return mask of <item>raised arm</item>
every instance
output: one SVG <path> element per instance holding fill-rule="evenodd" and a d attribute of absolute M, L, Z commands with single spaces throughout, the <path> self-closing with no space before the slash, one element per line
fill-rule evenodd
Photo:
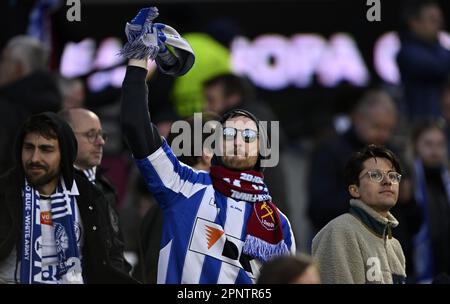
<path fill-rule="evenodd" d="M 122 88 L 121 119 L 123 132 L 135 159 L 145 158 L 160 148 L 162 144 L 162 140 L 155 126 L 151 123 L 147 97 L 148 93 L 146 84 L 147 64 L 148 59 L 155 60 L 160 70 L 164 73 L 176 76 L 180 76 L 188 72 L 194 63 L 195 57 L 192 49 L 187 41 L 179 35 L 177 31 L 169 26 L 159 23 L 154 24 L 153 21 L 159 14 L 156 7 L 142 8 L 131 21 L 126 24 L 125 31 L 128 41 L 123 47 L 120 53 L 123 57 L 128 58 L 129 62 Z M 167 48 L 166 44 L 174 48 L 174 54 Z"/>
<path fill-rule="evenodd" d="M 130 59 L 123 84 L 122 88 L 121 117 L 122 129 L 127 142 L 133 154 L 134 158 L 141 159 L 146 157 L 156 151 L 162 144 L 162 139 L 157 129 L 151 121 L 148 105 L 148 89 L 145 81 L 147 73 L 147 60 Z"/>

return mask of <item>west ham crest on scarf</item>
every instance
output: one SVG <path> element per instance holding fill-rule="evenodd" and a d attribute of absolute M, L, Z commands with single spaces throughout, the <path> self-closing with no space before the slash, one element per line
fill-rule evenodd
<path fill-rule="evenodd" d="M 260 205 L 255 204 L 253 205 L 254 211 L 259 221 L 264 228 L 270 231 L 277 229 L 278 225 L 277 226 L 277 221 L 275 220 L 275 216 L 273 208 L 268 204 L 265 202 Z"/>

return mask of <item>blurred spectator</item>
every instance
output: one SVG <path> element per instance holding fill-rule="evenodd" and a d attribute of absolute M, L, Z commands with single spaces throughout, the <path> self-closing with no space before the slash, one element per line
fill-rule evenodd
<path fill-rule="evenodd" d="M 441 113 L 439 100 L 441 87 L 450 73 L 450 51 L 442 46 L 439 41 L 439 33 L 444 27 L 444 19 L 443 14 L 438 2 L 431 0 L 415 0 L 413 1 L 407 1 L 403 11 L 403 18 L 406 26 L 406 30 L 400 33 L 401 48 L 398 54 L 397 60 L 400 71 L 404 93 L 403 105 L 405 108 L 407 119 L 413 122 L 421 118 L 437 118 Z"/>
<path fill-rule="evenodd" d="M 243 109 L 253 113 L 259 120 L 267 122 L 268 135 L 270 140 L 272 130 L 271 123 L 279 120 L 266 102 L 257 99 L 255 90 L 252 84 L 245 78 L 229 73 L 223 73 L 208 79 L 203 83 L 204 93 L 206 99 L 205 110 L 214 112 L 220 115 L 222 115 L 231 110 L 236 109 Z M 289 216 L 289 208 L 286 185 L 283 166 L 282 158 L 281 156 L 278 165 L 274 167 L 267 167 L 264 172 L 265 180 L 271 191 L 271 195 L 278 208 L 284 213 Z M 278 138 L 279 142 L 279 151 L 282 153 L 287 141 L 285 134 L 280 125 Z"/>
<path fill-rule="evenodd" d="M 202 92 L 202 85 L 204 81 L 216 75 L 230 71 L 230 57 L 229 50 L 216 41 L 208 35 L 203 33 L 189 33 L 183 36 L 190 44 L 196 55 L 195 63 L 190 71 L 182 77 L 176 78 L 172 91 L 173 100 L 177 115 L 181 117 L 186 117 L 191 115 L 196 112 L 201 112 L 205 104 L 205 99 Z"/>
<path fill-rule="evenodd" d="M 442 273 L 450 274 L 450 176 L 448 166 L 448 153 L 445 133 L 443 127 L 440 123 L 433 121 L 426 121 L 418 124 L 415 129 L 412 136 L 415 160 L 414 161 L 414 173 L 415 179 L 414 190 L 414 197 L 422 212 L 424 221 L 414 239 L 414 266 L 416 281 L 421 283 L 426 282 L 431 282 L 433 278 Z"/>
<path fill-rule="evenodd" d="M 432 282 L 432 284 L 450 284 L 450 276 L 445 274 L 441 274 L 443 275 L 438 275 Z"/>
<path fill-rule="evenodd" d="M 145 182 L 139 177 L 137 187 L 140 200 L 146 199 L 149 203 L 148 208 L 146 213 L 139 213 L 146 216 L 141 220 L 138 243 L 139 241 L 139 263 L 133 272 L 133 276 L 142 282 L 156 284 L 157 280 L 158 260 L 159 258 L 163 216 L 162 210 L 146 187 Z M 202 136 L 202 145 L 212 133 L 195 134 L 194 119 L 195 118 L 191 117 L 186 120 L 189 124 L 191 133 L 191 137 L 192 142 L 187 143 L 190 144 L 189 155 L 181 155 L 176 157 L 183 163 L 197 170 L 203 170 L 208 171 L 211 165 L 212 151 L 204 148 L 201 156 L 194 156 L 194 136 Z M 205 125 L 209 124 L 213 133 L 215 127 L 214 123 L 218 123 L 221 117 L 213 113 L 202 113 L 202 131 Z M 178 146 L 174 146 L 174 139 L 182 134 L 174 133 L 170 133 L 167 139 L 173 150 L 179 149 L 183 152 L 183 145 Z M 138 227 L 137 220 L 130 222 L 134 227 Z"/>
<path fill-rule="evenodd" d="M 257 280 L 257 284 L 320 284 L 321 282 L 317 265 L 312 258 L 306 255 L 298 255 L 296 256 L 285 256 L 277 257 L 266 263 L 262 267 L 259 276 Z"/>
<path fill-rule="evenodd" d="M 159 206 L 152 195 L 148 190 L 144 180 L 136 170 L 132 170 L 129 176 L 129 183 L 127 189 L 127 195 L 124 200 L 124 204 L 119 216 L 119 222 L 124 236 L 125 244 L 125 254 L 132 267 L 131 275 L 135 278 L 144 283 L 156 283 L 157 267 L 159 252 L 161 235 L 162 217 Z M 147 225 L 143 227 L 144 218 Z M 154 278 L 153 282 L 150 278 Z M 146 253 L 144 256 L 144 249 Z"/>
<path fill-rule="evenodd" d="M 446 83 L 442 91 L 441 100 L 442 113 L 442 117 L 444 120 L 444 128 L 446 135 L 447 147 L 447 151 L 449 151 L 450 153 L 450 78 L 449 78 Z"/>
<path fill-rule="evenodd" d="M 377 89 L 368 91 L 357 104 L 352 116 L 352 127 L 342 134 L 324 141 L 313 153 L 310 161 L 309 182 L 309 199 L 308 214 L 316 233 L 331 220 L 347 211 L 349 207 L 348 202 L 349 196 L 343 182 L 345 165 L 350 155 L 359 150 L 368 144 L 387 145 L 391 137 L 397 122 L 396 108 L 392 99 L 386 92 Z"/>
<path fill-rule="evenodd" d="M 244 36 L 243 30 L 235 20 L 229 17 L 218 17 L 220 18 L 215 18 L 210 22 L 206 26 L 206 30 L 207 34 L 214 38 L 217 41 L 230 50 L 233 40 L 238 36 Z"/>
<path fill-rule="evenodd" d="M 85 88 L 84 84 L 81 79 L 75 78 L 68 78 L 61 76 L 58 79 L 58 86 L 62 96 L 62 108 L 66 109 L 79 108 L 84 107 L 85 97 L 86 99 L 85 92 Z"/>
<path fill-rule="evenodd" d="M 0 107 L 2 110 L 2 118 L 0 122 L 0 147 L 11 147 L 14 142 L 14 135 L 22 122 L 30 115 L 46 111 L 57 112 L 61 106 L 61 99 L 56 82 L 47 70 L 47 53 L 39 41 L 33 38 L 25 36 L 16 36 L 11 39 L 3 50 L 1 55 L 0 64 Z M 13 157 L 11 149 L 1 149 L 0 156 L 0 173 L 5 172 L 13 163 Z"/>
<path fill-rule="evenodd" d="M 398 226 L 399 222 L 389 211 L 397 203 L 402 172 L 397 157 L 388 149 L 374 145 L 370 145 L 359 151 L 353 153 L 345 168 L 344 179 L 347 190 L 351 197 L 349 211 L 333 220 L 317 233 L 312 242 L 312 254 L 319 264 L 322 282 L 328 284 L 401 284 L 406 282 L 405 259 L 400 243 L 392 235 L 392 229 Z"/>

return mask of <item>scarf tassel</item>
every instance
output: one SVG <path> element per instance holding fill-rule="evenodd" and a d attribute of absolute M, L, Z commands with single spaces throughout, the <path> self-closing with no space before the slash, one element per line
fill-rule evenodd
<path fill-rule="evenodd" d="M 283 239 L 278 244 L 271 244 L 261 239 L 251 235 L 247 235 L 243 248 L 243 253 L 253 257 L 256 257 L 266 262 L 276 256 L 286 255 L 289 254 L 289 250 Z"/>
<path fill-rule="evenodd" d="M 138 59 L 138 60 L 151 58 L 151 60 L 155 58 L 159 50 L 159 46 L 147 46 L 143 43 L 142 38 L 142 37 L 139 38 L 131 42 L 127 42 L 124 46 L 120 51 L 119 55 L 120 55 L 126 58 Z"/>

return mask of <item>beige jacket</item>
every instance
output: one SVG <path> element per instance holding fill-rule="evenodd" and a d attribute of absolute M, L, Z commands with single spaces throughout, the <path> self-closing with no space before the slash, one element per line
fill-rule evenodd
<path fill-rule="evenodd" d="M 361 201 L 353 199 L 350 202 L 350 212 L 336 218 L 327 224 L 314 238 L 312 244 L 312 254 L 317 261 L 319 265 L 322 282 L 330 284 L 341 283 L 354 283 L 358 284 L 371 283 L 404 283 L 406 279 L 405 268 L 405 258 L 400 244 L 391 234 L 391 228 L 398 226 L 398 221 L 389 213 L 386 219 Z"/>

